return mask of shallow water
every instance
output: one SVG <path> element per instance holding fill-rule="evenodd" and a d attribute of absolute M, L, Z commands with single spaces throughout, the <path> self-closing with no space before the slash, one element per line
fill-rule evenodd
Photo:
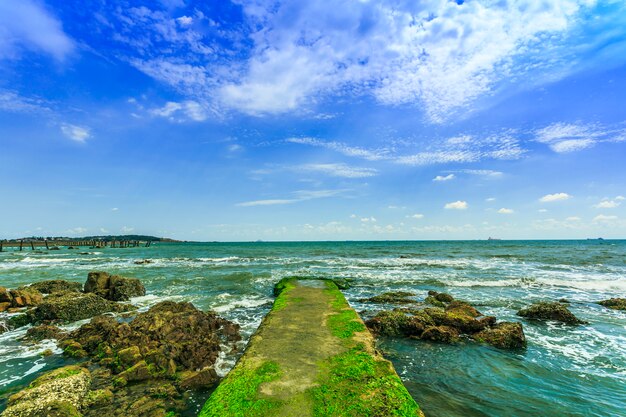
<path fill-rule="evenodd" d="M 626 313 L 609 310 L 592 302 L 626 294 L 626 241 L 469 241 L 465 242 L 355 242 L 158 244 L 148 248 L 6 252 L 0 253 L 0 285 L 12 288 L 40 280 L 61 279 L 84 282 L 88 271 L 100 270 L 141 278 L 149 294 L 132 301 L 145 309 L 162 299 L 189 300 L 202 309 L 213 309 L 223 316 L 241 323 L 246 340 L 252 334 L 271 305 L 273 284 L 282 277 L 292 275 L 353 278 L 353 287 L 344 292 L 352 305 L 366 317 L 385 307 L 359 303 L 358 299 L 390 290 L 414 291 L 418 300 L 423 299 L 429 289 L 449 292 L 456 297 L 469 301 L 485 314 L 495 315 L 501 320 L 523 321 L 529 348 L 520 352 L 507 352 L 468 342 L 453 346 L 410 340 L 381 340 L 380 346 L 395 366 L 411 393 L 429 416 L 617 416 L 626 414 Z M 51 342 L 27 346 L 18 339 L 26 332 L 22 329 L 0 335 L 0 390 L 18 389 L 44 371 L 59 366 L 61 356 L 39 357 L 40 352 L 55 345 Z M 516 310 L 538 300 L 556 300 L 564 297 L 572 302 L 569 309 L 591 325 L 573 327 L 524 321 L 515 315 Z M 221 373 L 227 372 L 236 358 L 224 357 L 220 364 Z M 146 258 L 153 260 L 152 264 L 136 265 L 133 261 Z"/>

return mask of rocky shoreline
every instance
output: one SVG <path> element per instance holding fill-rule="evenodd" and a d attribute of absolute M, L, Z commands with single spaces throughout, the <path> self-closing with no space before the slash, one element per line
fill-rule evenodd
<path fill-rule="evenodd" d="M 138 417 L 175 417 L 188 409 L 190 396 L 216 386 L 220 379 L 215 370 L 215 364 L 221 354 L 235 350 L 240 339 L 239 325 L 219 317 L 215 313 L 200 311 L 190 303 L 166 301 L 158 303 L 145 312 L 137 313 L 135 306 L 122 302 L 145 294 L 145 289 L 139 280 L 112 275 L 105 272 L 90 272 L 84 285 L 60 280 L 41 282 L 14 290 L 0 289 L 0 298 L 10 305 L 11 312 L 20 314 L 11 316 L 0 329 L 12 329 L 31 324 L 24 339 L 26 343 L 55 338 L 69 365 L 43 374 L 24 389 L 9 397 L 6 409 L 0 415 L 4 417 L 81 417 L 119 416 Z M 66 332 L 56 325 L 92 318 L 89 322 L 72 331 Z"/>
<path fill-rule="evenodd" d="M 0 319 L 0 333 L 30 325 L 22 341 L 30 343 L 54 339 L 62 350 L 67 365 L 41 375 L 27 387 L 11 396 L 1 417 L 32 417 L 36 416 L 77 417 L 123 416 L 136 417 L 172 417 L 184 415 L 195 393 L 206 393 L 217 385 L 220 379 L 215 370 L 216 362 L 222 355 L 235 352 L 241 339 L 239 325 L 219 317 L 215 313 L 200 311 L 190 303 L 163 301 L 140 313 L 128 301 L 133 297 L 145 295 L 145 288 L 138 279 L 122 277 L 104 272 L 90 272 L 84 285 L 62 280 L 43 281 L 15 289 L 0 288 L 0 312 L 12 313 L 5 319 Z M 357 301 L 394 307 L 371 315 L 364 311 L 365 323 L 375 337 L 409 338 L 438 343 L 454 344 L 463 341 L 487 344 L 499 349 L 524 349 L 527 345 L 523 322 L 500 322 L 495 316 L 484 315 L 468 302 L 456 299 L 452 294 L 429 291 L 423 301 L 417 301 L 415 292 L 390 292 Z M 518 311 L 518 317 L 527 323 L 544 321 L 561 322 L 565 326 L 576 326 L 588 324 L 569 312 L 567 300 L 537 302 Z M 609 309 L 626 310 L 626 299 L 615 298 L 596 302 Z M 86 319 L 92 319 L 73 331 L 64 331 L 58 326 Z M 334 283 L 345 289 L 351 284 L 346 280 Z"/>

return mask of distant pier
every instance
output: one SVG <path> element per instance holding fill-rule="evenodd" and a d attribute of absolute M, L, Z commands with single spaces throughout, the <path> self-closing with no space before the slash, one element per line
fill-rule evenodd
<path fill-rule="evenodd" d="M 106 248 L 104 247 L 117 248 L 146 247 L 150 247 L 153 241 L 129 240 L 44 240 L 21 239 L 17 240 L 0 240 L 0 253 L 9 248 L 21 251 L 27 249 L 34 250 L 37 248 L 44 248 L 48 250 L 58 250 L 63 247 L 70 248 L 90 247 L 91 248 Z"/>
<path fill-rule="evenodd" d="M 373 338 L 357 314 L 349 305 L 337 286 L 331 280 L 295 279 L 283 279 L 275 288 L 277 296 L 272 309 L 251 339 L 245 352 L 234 368 L 219 385 L 203 407 L 198 417 L 229 417 L 252 416 L 260 417 L 377 416 L 417 417 L 423 414 L 404 386 L 391 364 L 375 350 Z"/>

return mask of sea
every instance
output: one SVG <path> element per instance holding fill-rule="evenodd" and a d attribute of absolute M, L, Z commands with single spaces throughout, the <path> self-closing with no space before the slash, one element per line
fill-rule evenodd
<path fill-rule="evenodd" d="M 242 348 L 273 304 L 272 287 L 280 279 L 289 275 L 351 279 L 353 285 L 343 292 L 349 302 L 365 319 L 390 306 L 364 303 L 358 300 L 388 291 L 413 291 L 415 301 L 424 300 L 428 290 L 451 293 L 455 298 L 468 301 L 484 314 L 496 316 L 499 321 L 522 321 L 528 344 L 527 349 L 518 351 L 501 350 L 469 341 L 448 345 L 409 339 L 380 339 L 377 347 L 393 364 L 411 394 L 428 417 L 531 416 L 626 416 L 626 312 L 610 310 L 596 303 L 610 297 L 626 297 L 626 240 L 519 241 L 486 241 L 289 242 L 209 243 L 156 243 L 149 247 L 60 250 L 56 251 L 6 250 L 0 254 L 0 286 L 14 288 L 41 280 L 58 279 L 85 282 L 88 272 L 100 270 L 140 279 L 148 290 L 146 295 L 131 300 L 143 311 L 161 300 L 189 301 L 202 310 L 214 310 L 221 316 L 240 323 L 244 338 Z M 22 340 L 26 327 L 0 334 L 0 398 L 19 389 L 42 373 L 66 363 L 53 340 L 29 345 Z M 569 309 L 589 325 L 570 326 L 552 322 L 532 322 L 516 316 L 518 310 L 538 301 L 555 301 L 564 298 L 570 301 Z M 237 357 L 224 354 L 219 360 L 218 371 L 223 376 L 233 367 Z M 55 354 L 47 357 L 40 356 L 45 349 L 52 349 Z M 79 327 L 85 321 L 66 325 L 67 329 Z M 151 263 L 137 265 L 134 261 L 149 259 Z M 203 398 L 198 398 L 196 407 L 202 406 Z"/>

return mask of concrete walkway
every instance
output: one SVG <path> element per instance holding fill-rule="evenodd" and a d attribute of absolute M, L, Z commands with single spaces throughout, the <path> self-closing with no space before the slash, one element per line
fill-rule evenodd
<path fill-rule="evenodd" d="M 218 416 L 223 417 L 285 416 L 292 417 L 321 416 L 421 416 L 421 412 L 402 384 L 391 364 L 375 352 L 372 337 L 361 320 L 332 281 L 319 280 L 287 279 L 276 285 L 279 292 L 272 309 L 250 341 L 246 351 L 235 367 L 222 382 L 206 403 L 200 417 Z"/>

